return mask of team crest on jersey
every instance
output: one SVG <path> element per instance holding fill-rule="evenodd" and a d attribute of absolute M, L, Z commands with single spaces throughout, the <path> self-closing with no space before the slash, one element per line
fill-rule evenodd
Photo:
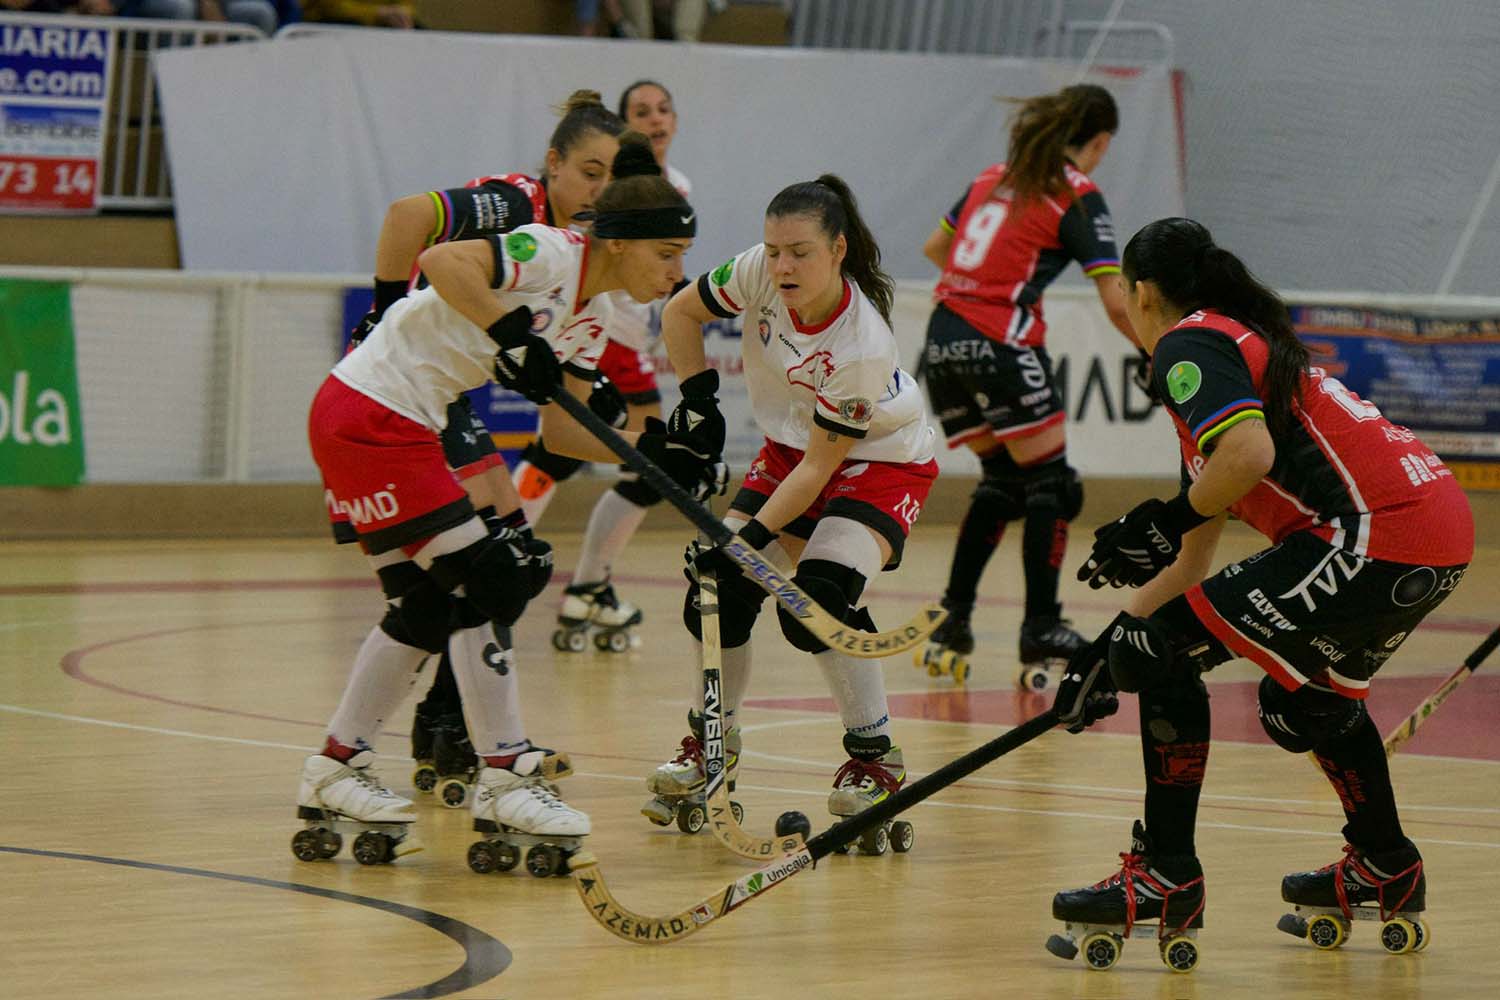
<path fill-rule="evenodd" d="M 544 308 L 533 312 L 531 323 L 532 332 L 540 334 L 550 326 L 553 318 L 553 314 L 551 310 Z"/>
<path fill-rule="evenodd" d="M 538 249 L 538 245 L 533 237 L 526 233 L 517 232 L 507 235 L 505 242 L 506 255 L 516 262 L 525 262 L 534 258 Z"/>
<path fill-rule="evenodd" d="M 1169 393 L 1174 402 L 1181 404 L 1192 398 L 1201 386 L 1201 370 L 1194 362 L 1184 361 L 1173 365 L 1167 374 L 1167 385 Z"/>
<path fill-rule="evenodd" d="M 763 319 L 758 321 L 757 326 L 757 330 L 759 338 L 763 346 L 768 345 L 771 333 L 770 324 Z"/>
<path fill-rule="evenodd" d="M 870 400 L 856 397 L 842 401 L 839 406 L 839 412 L 842 418 L 850 423 L 861 424 L 869 422 L 873 415 L 874 407 Z"/>
<path fill-rule="evenodd" d="M 710 281 L 714 284 L 721 287 L 725 285 L 730 279 L 735 261 L 731 258 L 714 270 L 710 276 Z"/>

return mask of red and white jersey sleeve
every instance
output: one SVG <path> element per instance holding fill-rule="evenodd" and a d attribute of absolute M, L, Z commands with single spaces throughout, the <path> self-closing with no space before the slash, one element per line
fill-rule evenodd
<path fill-rule="evenodd" d="M 710 311 L 724 318 L 744 314 L 742 346 L 746 382 L 756 422 L 768 439 L 806 451 L 814 426 L 856 438 L 848 459 L 900 463 L 925 462 L 932 458 L 936 434 L 927 421 L 927 408 L 915 381 L 899 367 L 895 339 L 886 320 L 858 288 L 846 280 L 842 300 L 829 317 L 816 324 L 806 324 L 783 303 L 767 271 L 763 245 L 757 245 L 698 279 L 698 293 Z"/>
<path fill-rule="evenodd" d="M 335 377 L 389 408 L 438 432 L 447 424 L 447 406 L 455 397 L 492 379 L 497 345 L 486 331 L 469 321 L 429 287 L 412 293 L 393 304 L 359 350 L 350 353 L 333 369 Z M 580 302 L 578 296 L 587 264 L 588 241 L 582 234 L 533 224 L 505 234 L 485 237 L 495 254 L 495 297 L 506 312 L 524 305 L 532 310 L 531 330 L 545 339 L 568 371 L 590 378 L 604 349 L 612 314 L 607 295 Z"/>

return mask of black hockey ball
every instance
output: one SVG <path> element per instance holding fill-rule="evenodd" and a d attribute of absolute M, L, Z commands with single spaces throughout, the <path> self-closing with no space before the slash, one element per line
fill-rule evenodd
<path fill-rule="evenodd" d="M 811 826 L 809 818 L 803 812 L 792 810 L 783 813 L 776 819 L 775 830 L 777 836 L 787 836 L 793 834 L 800 834 L 806 841 L 811 835 Z"/>

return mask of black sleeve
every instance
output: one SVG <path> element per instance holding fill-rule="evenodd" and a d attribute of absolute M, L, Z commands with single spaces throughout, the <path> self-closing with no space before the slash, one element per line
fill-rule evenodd
<path fill-rule="evenodd" d="M 1153 380 L 1161 399 L 1184 423 L 1196 447 L 1205 455 L 1211 452 L 1215 438 L 1234 424 L 1249 418 L 1264 419 L 1263 405 L 1247 364 L 1237 345 L 1228 335 L 1198 326 L 1172 330 L 1158 342 L 1152 358 Z"/>
<path fill-rule="evenodd" d="M 1120 261 L 1116 246 L 1112 219 L 1102 194 L 1095 190 L 1086 193 L 1075 201 L 1064 214 L 1059 224 L 1059 239 L 1063 247 L 1071 257 L 1079 262 L 1086 276 L 1093 277 L 1120 272 Z"/>
<path fill-rule="evenodd" d="M 955 233 L 964 206 L 972 189 L 972 184 L 959 197 L 947 214 L 941 220 L 943 227 L 950 233 Z"/>
<path fill-rule="evenodd" d="M 433 192 L 438 208 L 439 219 L 431 243 L 475 238 L 508 232 L 517 227 L 534 222 L 532 203 L 526 194 L 517 187 L 500 180 L 491 180 L 480 186 L 456 188 Z"/>
<path fill-rule="evenodd" d="M 709 273 L 705 272 L 696 281 L 697 289 L 701 300 L 707 309 L 714 315 L 723 319 L 733 319 L 737 314 L 725 309 L 716 299 L 709 285 Z"/>

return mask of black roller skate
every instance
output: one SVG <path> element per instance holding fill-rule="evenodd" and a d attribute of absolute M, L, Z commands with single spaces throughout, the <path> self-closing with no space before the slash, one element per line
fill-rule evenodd
<path fill-rule="evenodd" d="M 1054 687 L 1068 661 L 1076 652 L 1090 645 L 1084 637 L 1071 628 L 1070 620 L 1057 617 L 1037 618 L 1025 620 L 1021 626 L 1018 652 L 1021 665 L 1017 677 L 1018 687 L 1024 691 L 1044 692 Z"/>
<path fill-rule="evenodd" d="M 433 738 L 433 765 L 436 775 L 436 790 L 439 801 L 446 807 L 457 809 L 467 805 L 478 767 L 478 763 L 461 711 L 441 716 L 435 728 Z"/>
<path fill-rule="evenodd" d="M 704 794 L 706 783 L 703 746 L 704 722 L 702 714 L 691 709 L 688 714 L 690 733 L 683 738 L 676 756 L 656 769 L 647 779 L 647 785 L 654 797 L 642 807 L 641 812 L 653 825 L 666 826 L 675 821 L 681 832 L 696 834 L 706 826 L 708 817 Z M 727 790 L 734 792 L 741 744 L 741 732 L 737 728 L 726 731 L 724 739 L 724 752 Z M 731 801 L 731 810 L 736 823 L 743 822 L 743 810 L 739 802 Z"/>
<path fill-rule="evenodd" d="M 1202 870 L 1197 858 L 1191 855 L 1154 855 L 1143 823 L 1134 822 L 1132 851 L 1120 855 L 1123 863 L 1120 872 L 1092 886 L 1058 893 L 1053 900 L 1053 917 L 1065 922 L 1065 933 L 1051 935 L 1045 945 L 1049 952 L 1068 961 L 1078 956 L 1081 944 L 1086 965 L 1095 970 L 1109 970 L 1120 957 L 1126 937 L 1156 937 L 1160 955 L 1169 970 L 1186 973 L 1197 967 L 1199 953 L 1194 938 L 1202 926 L 1205 897 Z"/>
<path fill-rule="evenodd" d="M 970 623 L 972 606 L 955 604 L 944 598 L 942 605 L 949 615 L 931 634 L 926 645 L 914 652 L 914 666 L 926 669 L 930 677 L 951 676 L 956 684 L 964 684 L 971 673 L 971 664 L 968 658 L 976 646 Z"/>
<path fill-rule="evenodd" d="M 1425 911 L 1425 877 L 1422 858 L 1409 840 L 1403 847 L 1377 854 L 1367 854 L 1352 845 L 1345 845 L 1343 858 L 1318 870 L 1286 875 L 1282 882 L 1282 898 L 1295 906 L 1293 912 L 1281 916 L 1277 928 L 1307 941 L 1320 950 L 1333 950 L 1345 943 L 1354 920 L 1381 921 L 1380 944 L 1391 954 L 1422 951 L 1430 941 L 1430 931 L 1422 916 Z"/>
<path fill-rule="evenodd" d="M 412 755 L 414 762 L 412 782 L 415 789 L 424 794 L 433 792 L 438 782 L 438 772 L 435 766 L 433 749 L 436 728 L 441 713 L 424 701 L 418 704 L 413 716 L 411 736 Z"/>
<path fill-rule="evenodd" d="M 588 647 L 590 633 L 595 648 L 602 652 L 624 653 L 638 643 L 633 629 L 643 621 L 643 614 L 638 607 L 617 597 L 608 579 L 602 581 L 574 584 L 564 590 L 564 600 L 557 619 L 558 627 L 552 637 L 553 648 L 563 652 L 582 652 Z"/>
<path fill-rule="evenodd" d="M 891 744 L 889 737 L 862 737 L 846 732 L 842 743 L 850 757 L 836 773 L 828 804 L 829 812 L 841 821 L 857 815 L 899 791 L 906 777 L 902 750 Z M 862 834 L 856 844 L 846 843 L 834 847 L 838 853 L 847 853 L 856 846 L 862 855 L 880 856 L 889 848 L 900 854 L 910 851 L 914 841 L 914 829 L 908 821 L 894 820 L 875 825 Z"/>

